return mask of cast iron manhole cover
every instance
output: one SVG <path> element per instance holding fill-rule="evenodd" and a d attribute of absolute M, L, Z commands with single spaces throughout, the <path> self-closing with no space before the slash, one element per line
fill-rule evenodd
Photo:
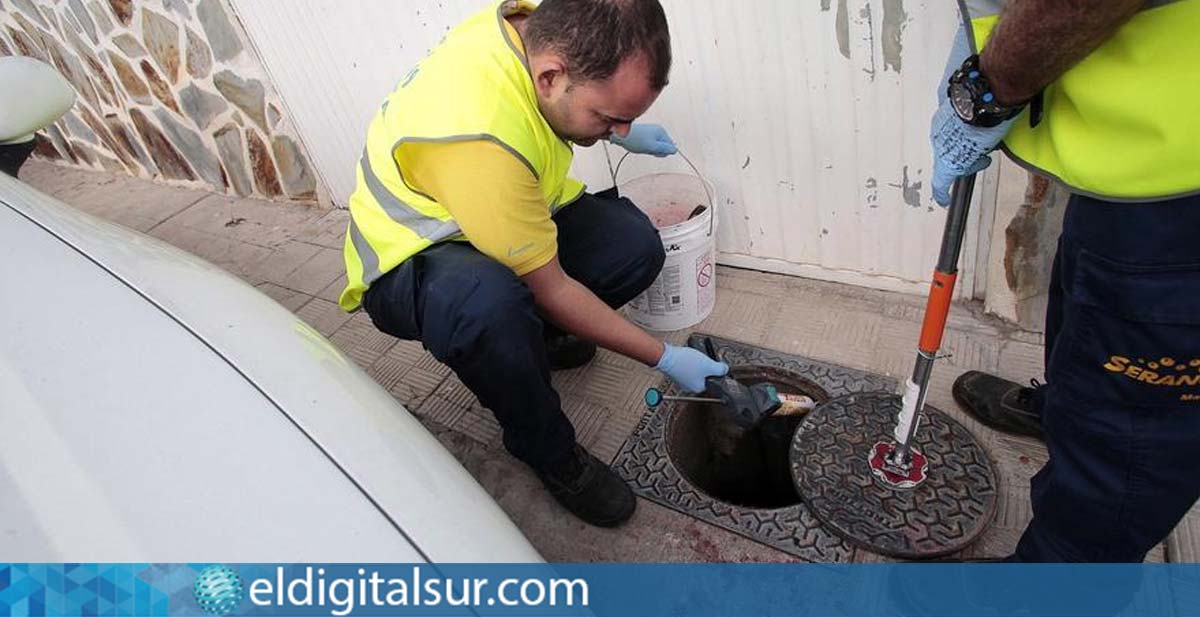
<path fill-rule="evenodd" d="M 821 526 L 803 502 L 776 508 L 760 508 L 734 504 L 718 499 L 690 481 L 668 453 L 667 436 L 673 414 L 690 410 L 681 404 L 666 402 L 655 409 L 647 411 L 633 434 L 624 445 L 613 463 L 614 468 L 629 484 L 635 493 L 652 501 L 804 559 L 817 562 L 848 562 L 854 557 L 854 547 Z M 831 397 L 839 397 L 856 392 L 893 391 L 897 385 L 894 379 L 714 337 L 713 341 L 720 356 L 733 366 L 764 367 L 785 372 L 819 387 Z M 692 334 L 691 343 L 696 343 L 703 334 Z M 663 391 L 671 393 L 668 382 L 664 382 Z"/>
<path fill-rule="evenodd" d="M 914 440 L 917 448 L 928 459 L 928 479 L 912 489 L 897 489 L 875 478 L 867 461 L 873 444 L 890 439 L 901 404 L 898 396 L 882 392 L 845 396 L 820 405 L 805 418 L 792 442 L 791 458 L 796 487 L 813 513 L 829 530 L 857 546 L 889 556 L 914 559 L 938 557 L 961 550 L 978 538 L 993 518 L 997 503 L 997 484 L 994 468 L 986 452 L 962 425 L 927 404 Z"/>

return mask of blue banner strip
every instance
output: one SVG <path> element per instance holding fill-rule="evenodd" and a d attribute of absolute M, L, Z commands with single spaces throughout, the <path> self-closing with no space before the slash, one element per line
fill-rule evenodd
<path fill-rule="evenodd" d="M 547 564 L 541 565 L 401 564 L 0 564 L 0 615 L 325 615 L 421 615 L 538 616 L 542 615 L 618 617 L 647 616 L 727 617 L 741 615 L 950 615 L 967 617 L 999 615 L 1120 615 L 1179 616 L 1200 615 L 1200 564 L 1100 565 L 948 564 L 872 564 L 850 565 L 792 564 Z"/>

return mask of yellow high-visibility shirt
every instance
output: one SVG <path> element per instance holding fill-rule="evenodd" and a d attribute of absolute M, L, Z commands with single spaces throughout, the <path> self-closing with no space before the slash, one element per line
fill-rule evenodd
<path fill-rule="evenodd" d="M 557 230 L 537 180 L 527 166 L 505 149 L 491 141 L 467 141 L 465 142 L 420 144 L 396 151 L 396 160 L 409 186 L 432 197 L 449 211 L 469 242 L 482 253 L 512 269 L 520 277 L 549 263 L 557 253 Z"/>

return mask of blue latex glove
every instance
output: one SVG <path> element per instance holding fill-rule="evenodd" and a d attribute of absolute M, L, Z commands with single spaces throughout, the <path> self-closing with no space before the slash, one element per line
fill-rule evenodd
<path fill-rule="evenodd" d="M 678 150 L 676 145 L 667 132 L 662 126 L 655 124 L 633 124 L 625 137 L 620 137 L 616 133 L 612 133 L 609 138 L 610 142 L 620 146 L 632 153 L 653 155 L 659 157 L 663 157 L 675 154 Z"/>
<path fill-rule="evenodd" d="M 706 388 L 705 379 L 711 376 L 725 376 L 730 369 L 727 364 L 713 360 L 703 353 L 690 347 L 682 347 L 666 344 L 665 351 L 658 364 L 655 368 L 665 374 L 684 390 L 691 393 L 703 392 Z"/>
<path fill-rule="evenodd" d="M 1016 118 L 989 128 L 971 126 L 962 121 L 951 106 L 946 92 L 949 79 L 971 53 L 965 30 L 960 28 L 955 38 L 944 72 L 942 80 L 938 85 L 938 108 L 933 117 L 931 128 L 931 140 L 934 163 L 932 178 L 933 197 L 936 203 L 944 207 L 950 204 L 950 190 L 956 178 L 982 171 L 991 164 L 989 153 L 997 147 L 1009 130 Z"/>

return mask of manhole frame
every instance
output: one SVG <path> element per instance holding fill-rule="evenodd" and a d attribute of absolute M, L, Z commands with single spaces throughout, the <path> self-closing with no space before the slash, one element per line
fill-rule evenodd
<path fill-rule="evenodd" d="M 717 526 L 802 559 L 814 562 L 850 562 L 857 548 L 824 528 L 803 502 L 782 508 L 768 509 L 739 506 L 717 500 L 693 484 L 678 470 L 668 454 L 665 439 L 668 420 L 680 405 L 668 400 L 655 409 L 647 411 L 614 460 L 613 467 L 637 495 L 686 515 Z M 786 370 L 814 383 L 826 391 L 831 399 L 851 394 L 882 391 L 895 392 L 899 382 L 893 378 L 714 336 L 712 341 L 721 357 L 733 365 L 760 365 Z M 708 335 L 694 332 L 689 338 L 689 344 L 694 344 Z M 674 390 L 669 381 L 664 380 L 661 386 L 665 394 Z"/>

